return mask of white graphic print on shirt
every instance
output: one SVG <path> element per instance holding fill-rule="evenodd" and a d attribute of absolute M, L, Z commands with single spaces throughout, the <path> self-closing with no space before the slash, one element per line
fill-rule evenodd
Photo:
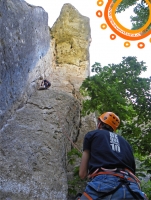
<path fill-rule="evenodd" d="M 110 133 L 110 144 L 113 151 L 120 152 L 120 146 L 119 142 L 118 137 L 115 133 L 111 132 Z"/>

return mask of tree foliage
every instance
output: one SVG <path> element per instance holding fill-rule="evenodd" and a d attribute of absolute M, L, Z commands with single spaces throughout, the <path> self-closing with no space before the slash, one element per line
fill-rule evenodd
<path fill-rule="evenodd" d="M 94 76 L 86 78 L 83 83 L 80 90 L 85 99 L 83 102 L 83 114 L 85 115 L 91 112 L 95 112 L 102 113 L 107 111 L 111 111 L 117 114 L 121 118 L 120 132 L 131 144 L 133 147 L 135 152 L 145 155 L 151 153 L 151 89 L 151 78 L 144 78 L 140 77 L 142 71 L 146 71 L 147 67 L 146 68 L 144 61 L 138 62 L 136 57 L 127 57 L 123 57 L 121 63 L 117 64 L 110 64 L 107 66 L 102 67 L 100 63 L 95 63 L 92 67 L 92 72 L 96 73 Z"/>
<path fill-rule="evenodd" d="M 117 9 L 117 13 L 120 13 L 124 11 L 132 6 L 136 5 L 136 4 L 138 0 L 122 0 L 120 4 L 118 5 Z M 113 2 L 116 2 L 118 0 L 113 0 Z"/>
<path fill-rule="evenodd" d="M 133 11 L 135 15 L 136 16 L 132 16 L 130 17 L 132 24 L 132 29 L 134 30 L 138 29 L 142 27 L 146 24 L 148 20 L 149 14 L 150 13 L 149 10 L 148 5 L 147 7 L 145 3 L 143 3 L 139 4 L 141 3 L 137 4 Z M 147 29 L 148 31 L 151 27 L 151 26 L 150 25 Z"/>
<path fill-rule="evenodd" d="M 132 21 L 132 29 L 135 30 L 136 30 L 144 26 L 148 20 L 150 12 L 149 9 L 148 5 L 145 0 L 137 1 L 139 0 L 122 0 L 118 7 L 117 8 L 117 13 L 120 13 L 124 11 L 132 6 L 134 6 L 133 12 L 135 13 L 130 17 L 131 23 Z M 147 30 L 151 28 L 151 26 L 149 26 Z M 115 2 L 117 1 L 115 0 L 114 0 Z"/>

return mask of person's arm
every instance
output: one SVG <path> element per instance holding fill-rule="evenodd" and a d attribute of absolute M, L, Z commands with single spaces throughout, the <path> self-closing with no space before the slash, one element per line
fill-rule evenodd
<path fill-rule="evenodd" d="M 87 178 L 86 177 L 88 174 L 88 164 L 90 156 L 90 151 L 88 150 L 84 150 L 82 156 L 80 167 L 79 171 L 79 175 L 81 179 Z"/>

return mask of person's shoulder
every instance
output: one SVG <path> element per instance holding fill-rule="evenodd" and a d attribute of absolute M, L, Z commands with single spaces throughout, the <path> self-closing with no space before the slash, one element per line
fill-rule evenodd
<path fill-rule="evenodd" d="M 117 133 L 114 134 L 118 135 L 118 139 L 119 137 L 122 141 L 123 140 L 128 143 L 126 139 L 121 135 L 120 135 Z"/>
<path fill-rule="evenodd" d="M 109 131 L 104 130 L 96 129 L 91 131 L 90 131 L 85 135 L 89 136 L 93 136 L 102 135 L 107 134 L 105 133 Z"/>
<path fill-rule="evenodd" d="M 128 145 L 131 146 L 129 142 L 121 135 L 119 135 L 117 134 L 119 139 L 124 142 L 126 142 L 124 143 Z"/>
<path fill-rule="evenodd" d="M 99 129 L 94 129 L 96 130 L 92 130 L 87 133 L 87 134 L 91 134 L 95 133 L 99 131 Z"/>
<path fill-rule="evenodd" d="M 98 130 L 90 130 L 92 131 L 87 132 L 85 136 L 87 136 L 95 134 L 97 131 Z"/>
<path fill-rule="evenodd" d="M 51 83 L 46 79 L 42 80 L 45 82 Z"/>

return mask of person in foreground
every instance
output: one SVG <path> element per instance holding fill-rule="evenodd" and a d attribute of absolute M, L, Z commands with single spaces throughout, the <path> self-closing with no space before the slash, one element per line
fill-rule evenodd
<path fill-rule="evenodd" d="M 118 116 L 112 112 L 107 112 L 98 117 L 98 129 L 88 132 L 85 136 L 83 144 L 83 151 L 82 158 L 80 166 L 79 175 L 81 179 L 88 177 L 90 181 L 88 182 L 84 192 L 81 196 L 76 199 L 83 200 L 99 200 L 103 199 L 108 200 L 137 199 L 142 200 L 140 199 L 146 200 L 147 198 L 145 194 L 141 191 L 140 187 L 140 183 L 139 179 L 135 175 L 135 162 L 131 146 L 129 144 L 123 137 L 115 133 L 116 130 L 120 124 L 120 120 Z"/>

